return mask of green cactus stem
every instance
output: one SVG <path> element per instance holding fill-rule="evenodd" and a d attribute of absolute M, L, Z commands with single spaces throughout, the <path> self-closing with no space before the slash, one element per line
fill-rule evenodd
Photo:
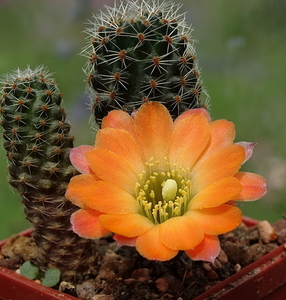
<path fill-rule="evenodd" d="M 41 66 L 32 71 L 29 67 L 23 71 L 18 70 L 11 74 L 7 75 L 3 82 L 2 95 L 0 110 L 2 116 L 1 123 L 3 130 L 3 144 L 9 161 L 8 170 L 10 174 L 10 184 L 19 190 L 27 219 L 34 225 L 32 236 L 38 249 L 38 255 L 35 262 L 41 269 L 45 270 L 52 267 L 60 270 L 65 280 L 74 280 L 77 274 L 86 273 L 94 259 L 91 241 L 81 238 L 71 231 L 70 216 L 77 208 L 64 197 L 67 185 L 70 179 L 76 172 L 69 159 L 69 153 L 73 145 L 73 136 L 69 135 L 70 126 L 65 120 L 65 112 L 62 106 L 62 95 L 59 91 L 57 86 L 45 69 Z"/>
<path fill-rule="evenodd" d="M 91 105 L 95 118 L 99 122 L 111 109 L 123 109 L 130 112 L 139 108 L 141 104 L 147 101 L 158 101 L 164 104 L 175 118 L 188 108 L 207 107 L 208 97 L 203 87 L 193 45 L 192 30 L 185 21 L 185 14 L 179 14 L 180 5 L 169 2 L 160 3 L 156 0 L 129 0 L 125 3 L 116 3 L 114 7 L 107 7 L 107 12 L 102 12 L 90 22 L 91 26 L 86 31 L 88 38 L 88 45 L 82 50 L 82 55 L 89 59 L 84 69 L 87 79 L 87 89 L 92 101 Z"/>

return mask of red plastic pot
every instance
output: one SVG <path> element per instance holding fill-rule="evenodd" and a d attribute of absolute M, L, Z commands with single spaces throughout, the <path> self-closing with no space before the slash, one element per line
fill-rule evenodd
<path fill-rule="evenodd" d="M 0 267 L 0 299 L 3 300 L 66 300 L 77 300 L 79 299 L 48 287 L 44 286 L 18 274 L 13 271 L 3 267 Z M 29 229 L 19 233 L 20 235 L 29 236 L 31 231 L 30 229 Z M 0 247 L 4 245 L 7 239 L 0 242 Z"/>
<path fill-rule="evenodd" d="M 285 273 L 286 267 L 286 252 L 285 245 L 282 245 L 276 249 L 222 282 L 218 284 L 196 298 L 194 300 L 254 300 L 274 300 L 285 299 L 286 291 L 286 277 Z M 0 299 L 5 300 L 74 300 L 79 299 L 44 286 L 0 266 Z M 244 218 L 244 222 L 248 225 L 255 225 L 258 221 L 248 218 Z M 30 229 L 19 234 L 25 235 L 29 235 Z M 4 244 L 6 240 L 0 242 L 0 247 Z"/>

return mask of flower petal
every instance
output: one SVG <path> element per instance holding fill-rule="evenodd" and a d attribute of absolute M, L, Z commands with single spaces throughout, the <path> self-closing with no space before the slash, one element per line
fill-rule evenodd
<path fill-rule="evenodd" d="M 176 250 L 172 250 L 166 247 L 160 240 L 160 228 L 162 224 L 161 224 L 153 226 L 150 230 L 149 230 L 142 235 L 139 236 L 136 241 L 136 248 L 137 250 L 141 255 L 149 260 L 153 260 L 164 261 L 169 260 L 173 258 L 177 255 L 178 251 Z"/>
<path fill-rule="evenodd" d="M 249 201 L 256 200 L 265 195 L 267 191 L 267 187 L 265 178 L 257 174 L 246 172 L 239 172 L 233 176 L 238 179 L 243 188 L 241 192 L 234 199 L 234 200 L 239 201 Z"/>
<path fill-rule="evenodd" d="M 108 128 L 100 129 L 97 134 L 96 138 L 96 142 L 95 146 L 98 148 L 103 148 L 111 151 L 117 154 L 122 158 L 125 159 L 135 172 L 136 173 L 140 173 L 144 170 L 144 165 L 140 151 L 137 144 L 134 139 L 127 131 L 120 129 Z"/>
<path fill-rule="evenodd" d="M 216 120 L 211 122 L 210 125 L 211 135 L 210 144 L 207 151 L 209 155 L 215 152 L 232 144 L 234 140 L 235 136 L 235 128 L 234 123 L 228 121 L 224 119 L 219 119 L 221 120 Z"/>
<path fill-rule="evenodd" d="M 185 216 L 181 216 L 177 217 L 171 218 L 161 224 L 160 229 L 160 238 L 162 243 L 167 247 L 173 250 L 185 250 L 193 248 L 199 244 L 202 240 L 204 236 L 204 232 L 202 230 L 198 225 L 192 218 Z"/>
<path fill-rule="evenodd" d="M 242 189 L 241 185 L 237 179 L 233 177 L 227 177 L 211 184 L 200 191 L 193 197 L 189 205 L 188 209 L 198 209 L 218 206 L 231 200 L 235 198 L 234 197 L 238 195 Z"/>
<path fill-rule="evenodd" d="M 85 203 L 86 199 L 92 197 L 89 190 L 94 184 L 96 181 L 96 176 L 93 174 L 81 174 L 83 175 L 79 175 L 72 177 L 68 185 L 65 197 L 69 200 L 74 204 L 80 207 L 85 207 Z"/>
<path fill-rule="evenodd" d="M 235 128 L 233 123 L 223 119 L 219 120 L 217 120 L 209 123 L 210 129 L 210 137 L 209 142 L 205 150 L 202 155 L 199 159 L 194 167 L 195 171 L 202 164 L 204 160 L 218 151 L 224 148 L 233 144 L 233 141 L 235 137 Z"/>
<path fill-rule="evenodd" d="M 240 209 L 231 205 L 224 204 L 217 207 L 192 210 L 188 211 L 185 215 L 187 215 L 194 219 L 206 234 L 211 235 L 216 235 L 220 234 L 225 233 L 232 230 L 238 226 L 241 222 L 242 218 L 242 214 Z"/>
<path fill-rule="evenodd" d="M 78 147 L 77 147 L 70 150 L 70 160 L 73 165 L 80 173 L 85 174 L 89 174 L 93 173 L 89 166 L 85 156 L 84 154 L 94 148 L 93 146 L 83 145 Z"/>
<path fill-rule="evenodd" d="M 128 132 L 135 139 L 136 137 L 134 127 L 134 122 L 132 117 L 127 113 L 121 110 L 113 110 L 109 112 L 107 116 L 103 118 L 101 128 L 115 128 L 122 129 Z"/>
<path fill-rule="evenodd" d="M 110 233 L 110 231 L 106 229 L 99 223 L 98 218 L 101 214 L 101 213 L 95 210 L 87 209 L 80 209 L 71 215 L 71 219 L 70 219 L 72 226 L 72 230 L 80 236 L 86 238 L 91 239 L 100 238 L 109 233 Z"/>
<path fill-rule="evenodd" d="M 176 126 L 178 122 L 179 122 L 185 118 L 186 118 L 194 114 L 201 114 L 205 116 L 210 123 L 211 119 L 210 116 L 206 109 L 202 108 L 192 108 L 194 109 L 189 109 L 184 112 L 175 119 L 174 124 Z"/>
<path fill-rule="evenodd" d="M 245 159 L 243 163 L 245 163 L 252 155 L 254 148 L 256 144 L 257 143 L 245 142 L 237 142 L 239 143 L 235 143 L 244 147 L 246 151 L 246 154 Z"/>
<path fill-rule="evenodd" d="M 110 214 L 104 214 L 100 216 L 99 220 L 102 225 L 106 228 L 115 233 L 118 234 L 128 237 L 135 237 L 140 235 L 144 233 L 154 226 L 154 224 L 147 218 L 141 215 L 137 214 L 112 215 Z"/>
<path fill-rule="evenodd" d="M 192 168 L 192 167 L 205 148 L 209 140 L 210 136 L 209 123 L 206 117 L 202 114 L 196 113 L 198 114 L 193 114 L 183 119 L 179 122 L 177 122 L 172 135 L 171 140 L 169 152 L 169 160 L 171 167 L 174 163 L 177 167 L 188 168 Z"/>
<path fill-rule="evenodd" d="M 84 185 L 82 186 L 78 186 L 78 192 L 81 192 L 81 201 L 85 203 L 89 208 L 97 210 L 104 213 L 115 214 L 137 213 L 140 208 L 139 204 L 133 196 L 124 190 L 111 183 L 103 181 L 95 181 L 94 183 L 89 185 L 88 188 Z"/>
<path fill-rule="evenodd" d="M 214 263 L 215 259 L 219 254 L 220 250 L 220 243 L 219 238 L 215 235 L 205 235 L 205 236 L 201 243 L 193 249 L 192 249 L 185 251 L 186 253 L 192 260 L 197 261 L 197 260 L 206 261 L 213 263 Z"/>
<path fill-rule="evenodd" d="M 117 234 L 116 233 L 113 237 L 113 239 L 117 242 L 117 246 L 119 247 L 126 246 L 134 247 L 136 245 L 136 241 L 137 237 L 133 237 L 131 238 L 127 237 Z"/>
<path fill-rule="evenodd" d="M 135 184 L 137 180 L 136 174 L 127 162 L 127 161 L 114 152 L 104 149 L 96 148 L 91 151 L 86 153 L 87 160 L 91 168 L 99 178 L 105 181 L 112 183 L 117 186 L 127 191 L 132 194 L 134 194 L 135 188 Z"/>
<path fill-rule="evenodd" d="M 152 157 L 156 160 L 163 161 L 166 156 L 167 158 L 169 143 L 173 128 L 173 122 L 171 116 L 165 106 L 157 102 L 149 102 L 140 107 L 134 118 L 134 125 L 138 143 L 143 155 L 146 162 L 150 160 Z"/>
<path fill-rule="evenodd" d="M 205 187 L 209 185 L 226 177 L 230 177 L 237 173 L 245 157 L 245 150 L 243 146 L 237 145 L 231 145 L 224 148 L 214 154 L 204 161 L 200 167 L 195 171 L 192 181 L 192 192 L 194 196 L 196 194 Z"/>

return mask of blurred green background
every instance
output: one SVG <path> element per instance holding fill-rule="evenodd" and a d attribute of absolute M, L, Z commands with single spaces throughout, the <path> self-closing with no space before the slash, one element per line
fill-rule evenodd
<path fill-rule="evenodd" d="M 286 1 L 268 0 L 242 0 L 238 1 L 218 0 L 185 0 L 181 12 L 187 11 L 187 21 L 193 25 L 197 56 L 205 86 L 211 98 L 211 114 L 213 119 L 224 118 L 235 122 L 237 131 L 237 141 L 250 141 L 258 143 L 252 158 L 244 165 L 243 169 L 258 173 L 267 178 L 269 191 L 267 195 L 259 201 L 243 204 L 242 208 L 245 215 L 259 219 L 278 220 L 286 211 L 286 124 L 286 23 L 285 19 L 286 9 Z M 76 138 L 76 145 L 93 143 L 93 136 L 89 123 L 88 100 L 84 94 L 84 76 L 82 68 L 86 60 L 78 54 L 86 43 L 83 31 L 86 23 L 93 13 L 98 13 L 98 9 L 103 9 L 103 3 L 112 5 L 113 0 L 24 0 L 0 0 L 0 74 L 4 74 L 18 68 L 24 68 L 28 65 L 33 68 L 41 64 L 47 66 L 54 75 L 64 96 L 68 117 L 73 127 L 72 132 Z M 6 157 L 1 147 L 0 157 L 0 240 L 29 226 L 22 211 L 22 206 L 18 194 L 7 184 Z"/>

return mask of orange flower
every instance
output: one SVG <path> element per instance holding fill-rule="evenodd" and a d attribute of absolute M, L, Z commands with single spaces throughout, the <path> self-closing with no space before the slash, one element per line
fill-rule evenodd
<path fill-rule="evenodd" d="M 191 109 L 179 116 L 174 122 L 166 108 L 158 102 L 150 102 L 143 105 L 133 118 L 123 111 L 117 110 L 112 111 L 103 119 L 102 128 L 97 133 L 95 146 L 81 146 L 72 150 L 70 158 L 73 164 L 82 174 L 72 178 L 65 197 L 81 208 L 71 216 L 72 229 L 80 236 L 88 238 L 99 238 L 110 232 L 115 232 L 114 237 L 120 245 L 135 246 L 138 252 L 147 259 L 164 261 L 175 257 L 179 250 L 184 250 L 192 260 L 203 260 L 213 262 L 220 250 L 218 236 L 235 228 L 240 224 L 242 218 L 240 210 L 232 204 L 236 201 L 248 201 L 258 199 L 266 193 L 266 183 L 264 178 L 253 173 L 239 172 L 241 165 L 251 156 L 254 144 L 242 142 L 237 144 L 233 143 L 235 132 L 233 123 L 224 120 L 210 121 L 209 116 L 204 109 Z"/>

